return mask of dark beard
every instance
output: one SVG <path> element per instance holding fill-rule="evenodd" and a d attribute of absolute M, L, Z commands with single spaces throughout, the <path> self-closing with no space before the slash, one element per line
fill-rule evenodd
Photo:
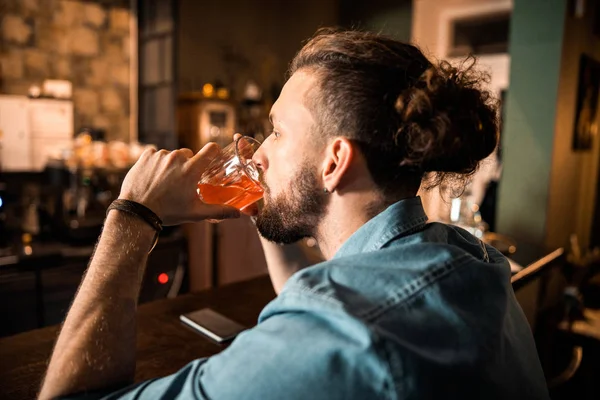
<path fill-rule="evenodd" d="M 307 165 L 303 165 L 293 182 L 289 192 L 280 194 L 277 198 L 270 198 L 269 189 L 265 184 L 265 194 L 268 198 L 256 221 L 256 225 L 261 236 L 270 241 L 282 244 L 290 244 L 307 237 L 315 237 L 316 229 L 325 211 L 327 196 L 319 187 L 318 180 L 315 172 Z"/>

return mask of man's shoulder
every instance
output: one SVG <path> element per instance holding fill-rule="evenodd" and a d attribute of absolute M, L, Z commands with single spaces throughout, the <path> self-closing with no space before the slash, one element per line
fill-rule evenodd
<path fill-rule="evenodd" d="M 461 244 L 460 233 L 443 231 L 445 235 L 456 236 L 448 240 L 431 240 L 424 235 L 412 235 L 392 242 L 382 249 L 333 259 L 313 266 L 298 272 L 289 279 L 277 304 L 286 307 L 322 308 L 335 309 L 366 319 L 388 307 L 401 303 L 418 292 L 428 290 L 431 286 L 441 285 L 447 276 L 469 270 L 475 270 L 475 274 L 487 274 L 503 280 L 510 269 L 505 259 L 478 241 L 470 241 L 468 237 Z"/>

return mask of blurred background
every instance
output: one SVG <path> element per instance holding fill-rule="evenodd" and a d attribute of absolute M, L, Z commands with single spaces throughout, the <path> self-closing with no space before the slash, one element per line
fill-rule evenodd
<path fill-rule="evenodd" d="M 171 149 L 187 146 L 196 152 L 208 140 L 228 144 L 235 131 L 263 140 L 270 132 L 268 112 L 284 84 L 287 65 L 305 41 L 321 26 L 334 26 L 377 31 L 417 45 L 431 58 L 458 62 L 470 53 L 479 57 L 479 68 L 490 72 L 489 88 L 501 102 L 501 145 L 486 161 L 464 192 L 453 195 L 436 191 L 421 193 L 430 219 L 461 225 L 511 258 L 513 273 L 557 249 L 565 252 L 561 269 L 565 286 L 573 290 L 572 309 L 593 328 L 591 333 L 600 339 L 600 319 L 587 314 L 597 308 L 597 270 L 600 239 L 600 145 L 598 140 L 600 77 L 600 4 L 594 0 L 179 0 L 1 0 L 0 5 L 0 307 L 2 336 L 61 322 L 76 291 L 101 228 L 106 208 L 116 196 L 127 170 L 147 146 Z M 245 218 L 214 225 L 203 223 L 167 229 L 150 259 L 140 300 L 145 302 L 265 275 L 266 266 L 254 227 Z M 306 252 L 318 262 L 320 255 L 314 239 L 303 242 Z"/>

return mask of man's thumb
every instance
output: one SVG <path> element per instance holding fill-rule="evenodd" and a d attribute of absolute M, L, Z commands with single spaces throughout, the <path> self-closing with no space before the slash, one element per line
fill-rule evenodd
<path fill-rule="evenodd" d="M 235 218 L 239 218 L 241 214 L 239 210 L 235 208 L 228 206 L 218 205 L 202 204 L 202 203 L 198 205 L 197 214 L 198 219 L 204 220 L 205 219 L 212 219 L 219 220 Z"/>

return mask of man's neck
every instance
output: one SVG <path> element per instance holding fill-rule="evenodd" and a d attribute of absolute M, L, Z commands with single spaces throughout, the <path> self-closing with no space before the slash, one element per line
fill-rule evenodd
<path fill-rule="evenodd" d="M 335 194 L 332 194 L 333 198 L 328 207 L 327 213 L 317 228 L 316 240 L 322 253 L 326 260 L 330 260 L 344 243 L 360 228 L 367 222 L 386 208 L 387 204 L 378 197 L 365 194 L 359 194 L 351 198 L 346 197 L 343 199 Z"/>

